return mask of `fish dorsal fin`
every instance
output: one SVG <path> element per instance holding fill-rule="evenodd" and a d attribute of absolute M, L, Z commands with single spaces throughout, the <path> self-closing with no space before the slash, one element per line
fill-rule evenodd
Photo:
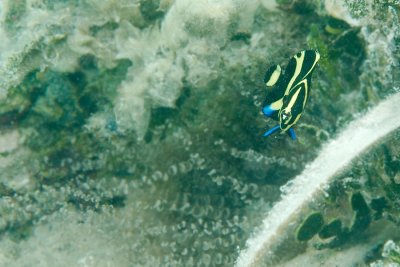
<path fill-rule="evenodd" d="M 265 83 L 267 87 L 271 87 L 275 85 L 276 85 L 281 76 L 282 72 L 281 68 L 279 65 L 275 64 L 276 65 L 272 65 L 266 72 L 264 78 L 264 83 Z"/>

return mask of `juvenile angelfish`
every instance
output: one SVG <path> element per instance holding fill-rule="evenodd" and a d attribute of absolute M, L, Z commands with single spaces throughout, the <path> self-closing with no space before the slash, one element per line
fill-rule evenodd
<path fill-rule="evenodd" d="M 300 118 L 304 109 L 309 96 L 311 85 L 311 75 L 317 63 L 320 58 L 320 54 L 316 51 L 312 50 L 305 50 L 298 53 L 290 59 L 290 60 L 283 74 L 280 65 L 273 65 L 265 72 L 264 81 L 267 87 L 272 87 L 271 92 L 268 97 L 262 110 L 264 115 L 280 122 L 279 124 L 265 132 L 263 136 L 268 136 L 278 131 L 283 132 L 287 132 L 294 141 L 296 139 L 296 135 L 292 127 Z"/>

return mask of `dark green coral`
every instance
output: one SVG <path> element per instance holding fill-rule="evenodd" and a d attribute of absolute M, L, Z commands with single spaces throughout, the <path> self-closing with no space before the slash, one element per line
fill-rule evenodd
<path fill-rule="evenodd" d="M 315 235 L 319 232 L 324 224 L 324 220 L 322 214 L 318 212 L 314 213 L 313 213 L 306 218 L 297 230 L 296 235 L 297 240 L 300 241 L 307 241 L 309 240 Z"/>

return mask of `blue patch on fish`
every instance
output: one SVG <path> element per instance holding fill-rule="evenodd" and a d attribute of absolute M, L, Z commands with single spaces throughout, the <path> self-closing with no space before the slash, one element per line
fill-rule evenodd
<path fill-rule="evenodd" d="M 265 72 L 264 81 L 267 87 L 272 87 L 270 97 L 266 100 L 262 111 L 265 116 L 273 119 L 279 122 L 279 124 L 265 132 L 263 136 L 269 136 L 276 132 L 287 132 L 292 139 L 296 141 L 296 135 L 292 127 L 297 123 L 301 116 L 308 100 L 311 86 L 311 76 L 320 58 L 320 54 L 314 50 L 303 50 L 291 58 L 284 72 L 279 65 L 273 65 Z"/>

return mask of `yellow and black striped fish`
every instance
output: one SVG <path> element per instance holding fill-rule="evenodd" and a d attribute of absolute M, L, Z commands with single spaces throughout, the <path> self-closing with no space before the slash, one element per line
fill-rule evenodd
<path fill-rule="evenodd" d="M 283 74 L 280 65 L 274 65 L 269 68 L 265 74 L 264 81 L 267 87 L 272 87 L 273 93 L 266 101 L 266 103 L 262 110 L 264 115 L 273 119 L 279 121 L 279 125 L 275 126 L 264 133 L 264 136 L 268 136 L 278 131 L 284 132 L 288 131 L 290 136 L 293 140 L 297 139 L 295 133 L 292 127 L 298 121 L 301 116 L 309 96 L 311 85 L 311 75 L 320 57 L 319 53 L 314 50 L 303 50 L 291 58 Z"/>

